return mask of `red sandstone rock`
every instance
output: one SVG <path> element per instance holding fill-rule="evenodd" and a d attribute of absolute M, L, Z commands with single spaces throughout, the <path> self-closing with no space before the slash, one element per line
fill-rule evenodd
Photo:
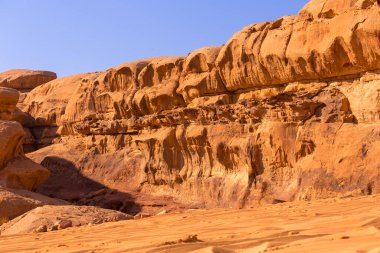
<path fill-rule="evenodd" d="M 281 18 L 275 21 L 251 25 L 234 35 L 224 46 L 198 49 L 186 57 L 165 57 L 148 59 L 124 64 L 103 72 L 83 74 L 58 79 L 42 85 L 31 91 L 19 106 L 34 118 L 28 126 L 37 148 L 46 147 L 28 155 L 35 161 L 60 171 L 68 171 L 106 187 L 143 194 L 170 195 L 184 203 L 202 206 L 245 206 L 264 202 L 277 203 L 287 201 L 335 196 L 348 193 L 355 195 L 377 193 L 380 184 L 378 168 L 380 107 L 378 102 L 380 79 L 380 28 L 378 20 L 380 8 L 376 1 L 368 0 L 341 1 L 325 0 L 313 0 L 296 15 Z M 76 182 L 58 185 L 59 180 L 54 180 L 40 190 L 59 195 L 67 192 L 66 187 L 79 187 Z M 71 199 L 82 199 L 82 192 L 74 193 Z"/>
<path fill-rule="evenodd" d="M 0 226 L 0 235 L 9 235 L 34 232 L 42 226 L 46 226 L 48 231 L 64 229 L 72 226 L 75 227 L 85 225 L 92 223 L 96 220 L 100 223 L 132 219 L 132 216 L 115 211 L 96 207 L 76 206 L 65 205 L 63 206 L 56 206 L 47 205 L 40 207 L 38 207 L 16 218 L 11 221 Z"/>
<path fill-rule="evenodd" d="M 50 198 L 40 194 L 24 190 L 18 190 L 0 187 L 0 223 L 3 223 L 13 219 L 22 214 L 37 207 L 44 205 L 63 205 L 68 203 L 64 201 Z"/>
<path fill-rule="evenodd" d="M 46 83 L 57 78 L 57 76 L 55 73 L 47 71 L 36 71 L 32 70 L 14 69 L 15 70 L 10 70 L 0 73 L 0 87 L 6 87 L 20 90 L 24 90 L 33 89 L 37 87 L 42 84 Z"/>

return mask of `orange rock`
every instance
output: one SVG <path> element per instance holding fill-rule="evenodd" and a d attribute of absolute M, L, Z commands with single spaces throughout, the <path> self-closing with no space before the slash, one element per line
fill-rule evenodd
<path fill-rule="evenodd" d="M 252 25 L 235 34 L 222 49 L 216 62 L 222 78 L 228 90 L 236 90 L 267 85 L 282 84 L 295 81 L 326 78 L 360 73 L 367 70 L 380 69 L 380 42 L 378 36 L 380 25 L 377 21 L 379 13 L 379 5 L 373 1 L 369 1 L 364 5 L 354 5 L 362 1 L 356 1 L 313 0 L 302 9 L 298 15 L 281 18 L 273 22 Z"/>
<path fill-rule="evenodd" d="M 104 209 L 97 207 L 93 207 L 65 205 L 43 205 L 45 206 L 38 207 L 16 218 L 11 221 L 0 226 L 0 235 L 9 235 L 29 233 L 35 232 L 39 228 L 43 226 L 47 227 L 48 231 L 63 229 L 70 227 L 75 227 L 92 223 L 94 220 L 98 219 L 99 223 L 104 223 L 110 220 L 117 221 L 132 219 L 132 216 L 111 210 Z"/>
<path fill-rule="evenodd" d="M 356 195 L 377 192 L 380 184 L 378 154 L 380 113 L 379 98 L 380 73 L 379 4 L 372 0 L 313 0 L 294 16 L 287 16 L 274 21 L 251 25 L 238 32 L 224 46 L 202 48 L 191 53 L 186 57 L 161 57 L 126 63 L 103 72 L 83 74 L 58 79 L 42 85 L 30 92 L 18 107 L 33 118 L 27 126 L 30 133 L 28 143 L 40 149 L 29 155 L 34 161 L 62 171 L 74 171 L 106 187 L 145 194 L 169 195 L 188 205 L 238 207 L 268 202 L 270 203 L 335 196 L 345 193 Z M 81 189 L 78 184 L 56 180 L 56 174 L 48 185 L 60 184 L 57 188 L 40 188 L 50 194 L 75 193 L 58 188 Z M 70 199 L 81 199 L 83 196 L 70 196 Z"/>
<path fill-rule="evenodd" d="M 15 110 L 16 110 L 16 104 L 18 103 L 19 97 L 20 96 L 18 91 L 10 88 L 0 87 L 0 120 L 9 120 L 13 118 Z"/>
<path fill-rule="evenodd" d="M 26 212 L 35 208 L 39 206 L 46 205 L 62 205 L 67 204 L 67 202 L 60 200 L 50 198 L 37 193 L 31 192 L 24 190 L 18 190 L 0 187 L 0 223 L 11 220 Z"/>
<path fill-rule="evenodd" d="M 186 58 L 184 63 L 180 81 L 180 85 L 177 92 L 183 96 L 186 102 L 191 102 L 193 99 L 207 95 L 213 95 L 227 91 L 226 90 L 224 84 L 221 79 L 218 71 L 215 65 L 215 61 L 222 47 L 208 47 L 197 50 L 193 52 Z"/>
<path fill-rule="evenodd" d="M 9 70 L 5 72 L 0 73 L 0 87 L 5 87 L 22 90 L 34 89 L 40 85 L 48 82 L 57 78 L 57 76 L 55 73 L 47 71 L 39 71 L 19 69 L 15 69 L 13 70 Z"/>

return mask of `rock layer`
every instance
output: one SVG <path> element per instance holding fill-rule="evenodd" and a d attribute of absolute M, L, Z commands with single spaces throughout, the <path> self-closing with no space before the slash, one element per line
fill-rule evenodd
<path fill-rule="evenodd" d="M 296 15 L 282 18 L 272 22 L 251 25 L 234 35 L 224 46 L 199 49 L 185 57 L 168 57 L 148 59 L 121 65 L 103 72 L 83 74 L 55 80 L 34 89 L 19 107 L 35 119 L 29 128 L 36 140 L 36 147 L 44 147 L 29 156 L 37 162 L 43 162 L 51 154 L 65 161 L 86 177 L 110 187 L 114 187 L 122 190 L 172 195 L 187 203 L 199 203 L 205 206 L 244 206 L 265 202 L 278 202 L 350 194 L 371 194 L 378 191 L 380 180 L 378 156 L 380 151 L 377 146 L 380 139 L 378 91 L 380 83 L 380 42 L 379 3 L 371 0 L 338 1 L 328 0 L 313 0 Z"/>
<path fill-rule="evenodd" d="M 365 71 L 380 68 L 380 44 L 379 37 L 380 25 L 378 21 L 379 13 L 379 5 L 376 1 L 350 0 L 337 1 L 331 0 L 313 0 L 303 8 L 297 16 L 283 17 L 273 22 L 251 25 L 234 35 L 223 48 L 217 59 L 216 64 L 219 68 L 222 78 L 228 90 L 237 90 L 266 85 L 282 84 L 297 81 L 309 80 L 355 74 Z"/>

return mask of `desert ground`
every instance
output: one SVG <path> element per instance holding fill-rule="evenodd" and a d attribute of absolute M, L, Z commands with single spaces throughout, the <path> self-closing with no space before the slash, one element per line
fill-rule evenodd
<path fill-rule="evenodd" d="M 342 252 L 371 253 L 380 252 L 380 211 L 379 207 L 380 195 L 336 198 L 308 202 L 284 203 L 273 205 L 267 205 L 257 208 L 233 209 L 190 210 L 179 213 L 168 214 L 135 220 L 113 222 L 97 225 L 90 225 L 45 233 L 26 234 L 0 237 L 1 252 L 174 252 L 267 252 Z"/>

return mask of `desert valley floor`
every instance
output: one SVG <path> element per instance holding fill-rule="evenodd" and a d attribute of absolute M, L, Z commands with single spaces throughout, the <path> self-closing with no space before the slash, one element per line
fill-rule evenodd
<path fill-rule="evenodd" d="M 307 202 L 282 203 L 275 205 L 268 205 L 256 208 L 234 209 L 191 210 L 180 213 L 168 214 L 136 220 L 114 222 L 97 225 L 91 225 L 52 232 L 0 237 L 1 252 L 134 252 L 213 252 L 218 253 L 241 252 L 333 252 L 376 253 L 380 251 L 380 195 L 358 197 L 345 197 Z"/>

